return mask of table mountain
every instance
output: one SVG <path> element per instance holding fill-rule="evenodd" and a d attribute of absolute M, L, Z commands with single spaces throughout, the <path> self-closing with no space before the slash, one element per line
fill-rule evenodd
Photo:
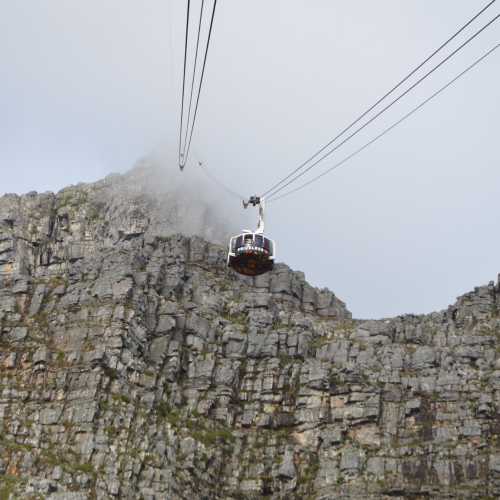
<path fill-rule="evenodd" d="M 151 169 L 142 166 L 125 175 L 114 175 L 100 182 L 69 187 L 56 194 L 6 195 L 0 198 L 0 498 L 66 500 L 103 499 L 318 499 L 497 498 L 500 494 L 500 316 L 500 285 L 492 282 L 461 297 L 446 310 L 426 315 L 408 315 L 379 320 L 353 320 L 344 303 L 332 292 L 311 287 L 301 274 L 279 263 L 273 272 L 254 278 L 241 277 L 226 268 L 224 247 L 219 244 L 229 230 L 222 211 L 218 212 L 197 193 L 159 186 Z"/>

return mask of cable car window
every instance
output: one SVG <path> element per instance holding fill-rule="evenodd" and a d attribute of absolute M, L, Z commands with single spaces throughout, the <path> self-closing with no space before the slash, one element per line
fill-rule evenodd
<path fill-rule="evenodd" d="M 263 241 L 264 239 L 262 235 L 255 235 L 255 242 L 256 246 L 261 247 L 263 247 Z"/>

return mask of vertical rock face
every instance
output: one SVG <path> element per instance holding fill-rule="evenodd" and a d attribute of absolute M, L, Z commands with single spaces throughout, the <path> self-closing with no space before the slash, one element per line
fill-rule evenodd
<path fill-rule="evenodd" d="M 222 238 L 226 229 L 208 209 L 143 188 L 148 172 L 140 170 L 91 185 L 82 185 L 51 194 L 0 197 L 0 498 L 97 499 L 120 498 L 134 499 L 381 498 L 497 498 L 500 494 L 500 354 L 498 350 L 500 289 L 497 283 L 475 289 L 444 311 L 423 316 L 407 316 L 377 321 L 352 320 L 344 304 L 331 292 L 310 287 L 302 274 L 280 264 L 273 272 L 255 279 L 239 277 L 225 268 L 225 249 L 198 236 L 183 235 L 185 218 L 206 239 Z"/>

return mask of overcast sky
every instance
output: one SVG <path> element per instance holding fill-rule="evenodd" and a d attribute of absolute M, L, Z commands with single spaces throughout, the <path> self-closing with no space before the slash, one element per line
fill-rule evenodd
<path fill-rule="evenodd" d="M 277 241 L 278 259 L 303 272 L 314 286 L 327 286 L 344 300 L 356 317 L 384 317 L 408 312 L 419 313 L 445 308 L 458 295 L 495 278 L 500 269 L 499 201 L 500 50 L 417 114 L 347 164 L 301 192 L 269 206 L 267 231 Z M 261 193 L 303 161 L 349 123 L 486 4 L 487 0 L 357 0 L 219 0 L 193 148 L 194 154 L 233 189 L 246 195 Z M 55 191 L 71 183 L 96 180 L 110 172 L 127 171 L 139 158 L 161 147 L 171 156 L 177 148 L 185 0 L 86 0 L 82 2 L 62 0 L 0 0 L 0 192 Z M 397 119 L 500 40 L 500 25 L 498 21 L 413 93 L 312 172 L 320 173 Z M 500 10 L 495 3 L 442 57 Z M 241 216 L 239 202 L 234 199 L 235 219 Z M 192 0 L 193 11 L 198 12 L 200 0 Z M 181 175 L 172 167 L 165 175 Z"/>

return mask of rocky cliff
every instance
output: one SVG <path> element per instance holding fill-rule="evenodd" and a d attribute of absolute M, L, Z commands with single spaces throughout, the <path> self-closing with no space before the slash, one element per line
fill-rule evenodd
<path fill-rule="evenodd" d="M 4 195 L 0 200 L 0 499 L 124 499 L 294 499 L 497 498 L 500 494 L 500 352 L 497 346 L 500 334 L 500 285 L 492 282 L 464 296 L 446 310 L 423 316 L 410 315 L 376 321 L 353 320 L 345 306 L 331 291 L 312 288 L 301 274 L 280 263 L 273 272 L 255 279 L 241 277 L 226 269 L 224 247 L 186 233 L 183 221 L 194 218 L 202 236 L 213 240 L 226 226 L 197 202 L 143 188 L 148 169 L 138 169 L 127 175 L 111 177 L 99 183 L 68 188 L 57 194 Z"/>

